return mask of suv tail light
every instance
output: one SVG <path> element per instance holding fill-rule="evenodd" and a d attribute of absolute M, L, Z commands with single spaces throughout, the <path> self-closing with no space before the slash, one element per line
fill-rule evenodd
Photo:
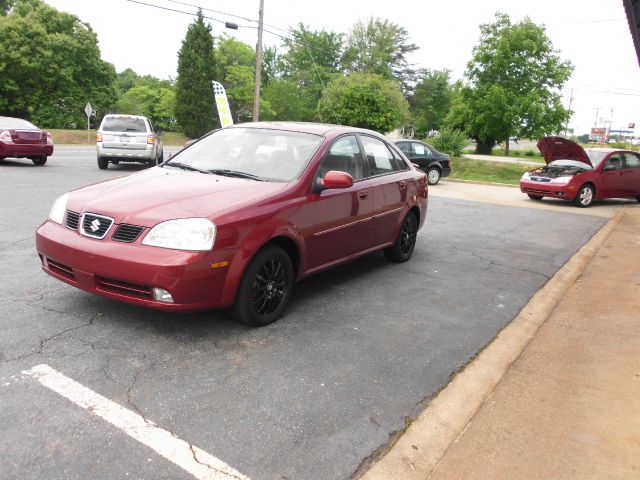
<path fill-rule="evenodd" d="M 147 144 L 154 144 L 155 142 L 155 137 L 151 135 L 150 134 L 147 138 Z"/>
<path fill-rule="evenodd" d="M 46 138 L 47 144 L 53 144 L 53 142 L 52 137 L 50 132 L 46 132 Z"/>
<path fill-rule="evenodd" d="M 8 130 L 3 130 L 5 131 L 0 132 L 0 141 L 6 143 L 13 143 L 13 140 L 11 134 Z"/>
<path fill-rule="evenodd" d="M 103 140 L 102 135 L 101 133 L 97 133 L 96 136 L 96 142 L 102 142 Z"/>

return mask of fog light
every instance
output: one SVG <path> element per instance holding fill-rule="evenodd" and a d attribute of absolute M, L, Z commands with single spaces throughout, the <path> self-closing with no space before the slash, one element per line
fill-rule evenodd
<path fill-rule="evenodd" d="M 167 291 L 163 289 L 159 288 L 153 288 L 153 296 L 156 301 L 159 301 L 173 303 L 173 299 L 170 293 Z"/>

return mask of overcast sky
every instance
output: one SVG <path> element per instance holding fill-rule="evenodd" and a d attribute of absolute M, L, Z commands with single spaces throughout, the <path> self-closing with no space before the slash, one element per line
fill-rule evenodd
<path fill-rule="evenodd" d="M 579 134 L 586 133 L 594 124 L 612 121 L 613 129 L 626 128 L 629 123 L 636 123 L 636 135 L 640 135 L 640 69 L 627 22 L 622 0 L 462 0 L 454 1 L 408 0 L 401 2 L 374 0 L 325 0 L 319 1 L 265 0 L 265 22 L 268 30 L 283 35 L 288 28 L 302 22 L 313 29 L 323 29 L 346 33 L 359 20 L 372 16 L 387 19 L 402 26 L 409 32 L 410 40 L 421 48 L 411 59 L 418 67 L 451 70 L 453 79 L 462 78 L 466 65 L 479 38 L 479 24 L 492 22 L 496 11 L 509 14 L 513 22 L 528 15 L 533 21 L 547 26 L 547 33 L 563 58 L 571 61 L 576 68 L 563 93 L 566 107 L 573 88 L 572 109 L 575 113 L 569 125 Z M 162 78 L 175 77 L 178 51 L 192 17 L 123 0 L 45 0 L 58 9 L 75 14 L 97 32 L 103 59 L 114 64 L 118 72 L 130 67 L 140 74 L 149 74 Z M 225 29 L 222 23 L 210 19 L 214 34 L 226 33 L 256 47 L 259 0 L 140 0 L 141 2 L 189 12 L 196 10 L 183 4 L 187 3 L 222 12 L 204 11 L 205 15 L 220 21 L 234 21 L 242 26 L 236 31 Z M 265 31 L 264 44 L 279 45 L 281 38 Z M 245 17 L 240 19 L 227 14 Z"/>

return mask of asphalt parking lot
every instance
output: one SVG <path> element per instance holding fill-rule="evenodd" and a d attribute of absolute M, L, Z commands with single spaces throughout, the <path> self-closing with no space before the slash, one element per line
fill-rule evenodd
<path fill-rule="evenodd" d="M 139 166 L 122 165 L 99 171 L 92 149 L 62 147 L 44 167 L 34 167 L 30 161 L 0 161 L 0 329 L 0 452 L 0 478 L 31 479 L 193 478 L 192 474 L 93 413 L 80 407 L 23 372 L 43 363 L 92 391 L 142 417 L 253 479 L 348 479 L 416 415 L 440 389 L 506 325 L 537 290 L 606 222 L 609 215 L 585 215 L 573 208 L 556 210 L 497 202 L 456 198 L 445 183 L 432 188 L 428 216 L 411 261 L 400 265 L 387 263 L 378 253 L 299 282 L 285 318 L 257 330 L 233 323 L 222 311 L 183 315 L 159 313 L 97 297 L 62 284 L 42 273 L 34 246 L 34 233 L 57 196 L 75 187 L 140 170 Z"/>

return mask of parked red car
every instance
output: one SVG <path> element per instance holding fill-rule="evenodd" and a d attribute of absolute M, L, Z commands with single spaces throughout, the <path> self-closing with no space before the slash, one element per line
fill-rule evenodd
<path fill-rule="evenodd" d="M 0 117 L 0 160 L 8 157 L 15 158 L 28 158 L 32 160 L 35 165 L 43 165 L 47 162 L 47 157 L 52 155 L 54 146 L 50 133 L 42 130 L 26 120 L 10 117 Z"/>
<path fill-rule="evenodd" d="M 114 299 L 163 310 L 184 311 L 232 307 L 233 316 L 249 325 L 264 325 L 278 319 L 290 298 L 294 281 L 381 248 L 389 260 L 402 263 L 412 256 L 418 230 L 424 223 L 427 207 L 427 175 L 415 169 L 396 147 L 374 131 L 318 124 L 280 123 L 254 123 L 234 126 L 207 134 L 159 166 L 128 176 L 88 186 L 60 196 L 54 203 L 48 218 L 37 230 L 37 249 L 45 272 L 76 287 Z"/>
<path fill-rule="evenodd" d="M 594 148 L 586 150 L 576 143 L 565 138 L 552 136 L 542 138 L 537 145 L 548 166 L 535 169 L 524 174 L 520 182 L 521 191 L 534 200 L 540 200 L 544 197 L 558 198 L 572 201 L 577 207 L 590 207 L 594 199 L 631 197 L 640 202 L 640 153 L 631 151 L 606 148 Z"/>

